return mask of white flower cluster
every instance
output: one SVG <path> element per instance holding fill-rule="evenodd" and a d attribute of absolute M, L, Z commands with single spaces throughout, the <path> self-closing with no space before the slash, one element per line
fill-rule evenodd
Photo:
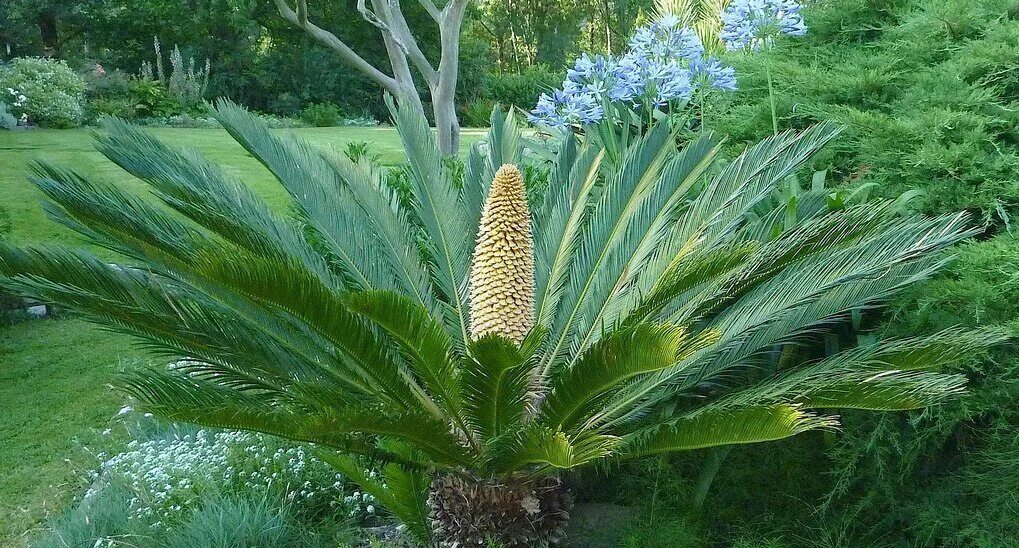
<path fill-rule="evenodd" d="M 284 446 L 267 436 L 245 432 L 202 430 L 196 432 L 143 442 L 133 441 L 128 444 L 128 450 L 105 461 L 96 474 L 98 488 L 92 488 L 85 495 L 86 499 L 96 496 L 106 486 L 125 488 L 133 495 L 130 500 L 131 518 L 142 520 L 155 528 L 165 527 L 198 508 L 210 494 L 246 494 L 279 493 L 298 508 L 333 508 L 355 518 L 366 518 L 375 512 L 374 501 L 371 497 L 345 497 L 343 477 L 326 464 L 309 453 L 304 447 Z"/>
<path fill-rule="evenodd" d="M 17 90 L 13 88 L 7 88 L 8 93 L 13 99 L 10 104 L 15 107 L 24 107 L 28 100 L 27 96 Z"/>

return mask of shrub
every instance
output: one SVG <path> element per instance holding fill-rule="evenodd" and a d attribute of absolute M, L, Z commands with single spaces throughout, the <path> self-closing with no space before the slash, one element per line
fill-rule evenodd
<path fill-rule="evenodd" d="M 137 112 L 135 103 L 131 100 L 127 98 L 97 98 L 89 102 L 88 106 L 89 120 L 95 121 L 104 116 L 112 116 L 128 120 L 135 118 Z"/>
<path fill-rule="evenodd" d="M 884 2 L 852 0 L 812 3 L 806 9 L 811 31 L 806 38 L 783 42 L 766 57 L 775 81 L 776 102 L 782 127 L 802 128 L 823 119 L 834 119 L 847 128 L 840 145 L 817 163 L 833 162 L 833 171 L 841 181 L 861 179 L 875 183 L 878 194 L 892 197 L 912 188 L 924 192 L 914 204 L 924 212 L 937 213 L 961 209 L 978 210 L 997 227 L 1005 227 L 1008 218 L 1019 215 L 1019 133 L 1015 132 L 1019 119 L 1014 106 L 1019 98 L 1019 77 L 1013 69 L 1019 62 L 1019 29 L 1014 0 L 965 1 L 911 0 Z M 771 133 L 765 65 L 757 59 L 734 58 L 740 73 L 740 89 L 726 108 L 720 108 L 711 124 L 731 137 L 734 149 Z"/>
<path fill-rule="evenodd" d="M 18 121 L 16 117 L 10 112 L 8 105 L 0 101 L 0 129 L 5 130 L 12 130 L 16 128 Z"/>
<path fill-rule="evenodd" d="M 212 493 L 245 497 L 263 496 L 293 504 L 295 512 L 310 518 L 326 516 L 337 512 L 342 516 L 369 518 L 372 501 L 344 497 L 344 481 L 331 467 L 314 457 L 309 448 L 284 444 L 274 438 L 257 434 L 201 429 L 197 430 L 174 430 L 148 441 L 131 441 L 127 450 L 106 460 L 96 474 L 96 483 L 85 496 L 85 504 L 103 495 L 106 489 L 131 493 L 129 509 L 133 518 L 152 524 L 176 523 L 186 519 Z"/>
<path fill-rule="evenodd" d="M 329 127 L 338 125 L 342 114 L 340 109 L 335 104 L 329 103 L 319 103 L 307 105 L 299 114 L 298 118 L 312 126 L 319 127 Z"/>
<path fill-rule="evenodd" d="M 61 128 L 76 127 L 84 121 L 85 112 L 84 108 L 85 102 L 84 94 L 86 87 L 84 79 L 76 73 L 63 61 L 39 58 L 19 58 L 13 60 L 10 64 L 0 67 L 0 93 L 5 93 L 16 116 L 27 115 L 30 122 L 44 127 Z"/>
<path fill-rule="evenodd" d="M 121 71 L 105 71 L 93 70 L 86 77 L 87 86 L 86 93 L 88 121 L 93 122 L 103 116 L 114 116 L 125 119 L 134 119 L 138 113 L 138 98 L 134 95 L 135 83 L 131 76 Z"/>
<path fill-rule="evenodd" d="M 491 99 L 480 99 L 468 103 L 461 114 L 461 121 L 464 126 L 471 127 L 486 127 L 489 123 L 489 117 L 495 105 Z"/>
<path fill-rule="evenodd" d="M 131 88 L 131 93 L 135 106 L 136 116 L 151 118 L 165 118 L 185 113 L 185 109 L 177 99 L 171 95 L 165 87 L 156 81 L 141 78 L 133 80 Z"/>
<path fill-rule="evenodd" d="M 483 94 L 479 99 L 490 104 L 500 104 L 508 107 L 512 106 L 529 111 L 537 101 L 540 94 L 556 87 L 562 82 L 563 76 L 562 71 L 554 71 L 543 65 L 533 65 L 518 73 L 494 73 L 487 76 L 484 81 Z M 487 117 L 491 113 L 490 109 L 483 114 L 485 121 L 480 126 L 487 126 Z"/>

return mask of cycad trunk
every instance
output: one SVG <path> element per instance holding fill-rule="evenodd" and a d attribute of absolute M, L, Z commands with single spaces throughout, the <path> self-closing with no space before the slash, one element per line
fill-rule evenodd
<path fill-rule="evenodd" d="M 457 475 L 445 475 L 434 480 L 429 491 L 428 504 L 434 541 L 443 546 L 486 546 L 492 543 L 505 547 L 536 547 L 547 546 L 565 539 L 565 529 L 572 506 L 572 497 L 561 480 L 555 477 L 547 477 L 529 480 L 517 477 L 502 479 L 482 479 Z"/>

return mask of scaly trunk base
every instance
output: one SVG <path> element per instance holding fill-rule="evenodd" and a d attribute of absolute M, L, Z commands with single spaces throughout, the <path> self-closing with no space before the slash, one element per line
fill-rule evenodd
<path fill-rule="evenodd" d="M 428 501 L 433 538 L 440 546 L 485 546 L 491 542 L 507 547 L 542 547 L 563 540 L 573 500 L 568 490 L 559 478 L 551 477 L 527 481 L 516 479 L 505 480 L 464 478 L 460 476 L 448 475 L 435 479 L 430 486 Z"/>

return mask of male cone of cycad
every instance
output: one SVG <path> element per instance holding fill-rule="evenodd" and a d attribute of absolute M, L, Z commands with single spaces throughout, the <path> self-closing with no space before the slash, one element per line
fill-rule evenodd
<path fill-rule="evenodd" d="M 533 246 L 531 222 L 523 176 L 517 166 L 506 164 L 500 167 L 493 180 L 482 212 L 470 275 L 470 302 L 471 336 L 476 339 L 488 334 L 499 334 L 520 343 L 534 325 L 534 296 L 535 292 Z"/>

